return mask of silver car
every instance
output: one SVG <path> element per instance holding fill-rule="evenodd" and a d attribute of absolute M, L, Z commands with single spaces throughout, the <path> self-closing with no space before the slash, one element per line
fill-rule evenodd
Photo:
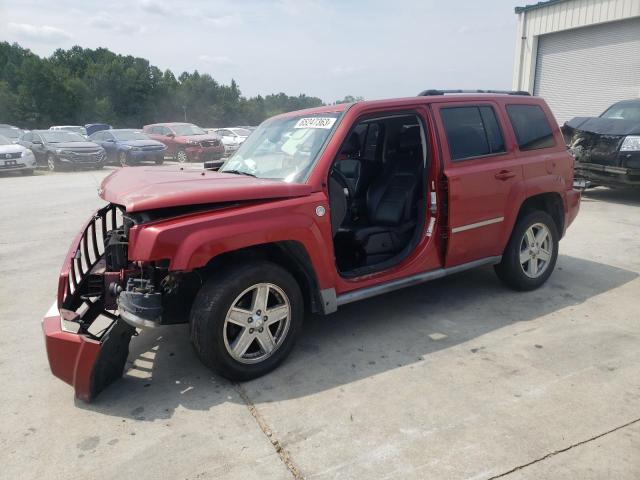
<path fill-rule="evenodd" d="M 18 171 L 25 175 L 32 175 L 36 167 L 36 160 L 32 151 L 19 144 L 15 144 L 10 140 L 4 136 L 0 136 L 0 172 L 11 172 Z"/>

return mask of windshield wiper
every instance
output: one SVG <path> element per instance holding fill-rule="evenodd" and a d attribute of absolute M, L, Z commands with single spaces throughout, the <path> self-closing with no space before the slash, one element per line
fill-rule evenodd
<path fill-rule="evenodd" d="M 242 175 L 250 176 L 256 178 L 257 178 L 256 175 L 245 171 L 235 170 L 223 170 L 220 172 L 224 173 L 228 173 Z"/>

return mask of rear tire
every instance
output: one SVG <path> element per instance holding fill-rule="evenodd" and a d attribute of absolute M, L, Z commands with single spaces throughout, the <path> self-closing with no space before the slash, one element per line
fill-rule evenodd
<path fill-rule="evenodd" d="M 303 297 L 298 284 L 290 273 L 275 263 L 263 262 L 234 266 L 212 275 L 201 288 L 196 297 L 191 310 L 190 321 L 191 338 L 199 357 L 203 363 L 224 377 L 233 381 L 244 381 L 259 377 L 275 369 L 289 354 L 301 329 L 304 315 Z"/>
<path fill-rule="evenodd" d="M 550 215 L 543 211 L 533 211 L 525 215 L 517 221 L 500 263 L 494 267 L 497 275 L 506 285 L 515 290 L 524 291 L 536 289 L 543 285 L 552 273 L 557 260 L 559 241 L 559 234 L 554 221 Z"/>

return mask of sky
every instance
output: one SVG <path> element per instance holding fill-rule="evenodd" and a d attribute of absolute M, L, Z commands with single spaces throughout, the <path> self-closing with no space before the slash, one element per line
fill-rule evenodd
<path fill-rule="evenodd" d="M 331 102 L 349 95 L 373 99 L 412 96 L 427 88 L 511 89 L 516 30 L 515 2 L 502 0 L 206 0 L 97 0 L 71 1 L 0 0 L 0 41 L 15 42 L 41 56 L 49 56 L 56 49 L 79 45 L 86 48 L 106 47 L 115 52 L 142 57 L 162 69 L 170 69 L 178 76 L 181 72 L 197 70 L 227 84 L 234 78 L 245 96 L 283 92 L 292 95 L 303 93 Z"/>

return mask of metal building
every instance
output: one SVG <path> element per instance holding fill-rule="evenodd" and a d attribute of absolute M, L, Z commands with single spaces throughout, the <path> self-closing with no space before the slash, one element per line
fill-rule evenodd
<path fill-rule="evenodd" d="M 640 97 L 640 0 L 551 0 L 516 8 L 515 12 L 518 16 L 518 25 L 514 66 L 513 89 L 529 91 L 546 99 L 560 124 L 575 116 L 597 116 L 613 103 L 620 100 Z"/>

